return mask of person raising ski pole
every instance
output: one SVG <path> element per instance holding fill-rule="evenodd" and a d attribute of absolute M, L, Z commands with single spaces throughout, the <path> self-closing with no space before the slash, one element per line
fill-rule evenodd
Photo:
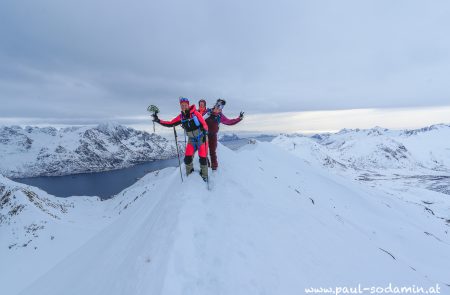
<path fill-rule="evenodd" d="M 219 128 L 220 123 L 227 125 L 234 125 L 242 121 L 245 113 L 241 111 L 239 117 L 234 119 L 229 119 L 221 112 L 226 103 L 226 101 L 222 99 L 218 99 L 216 103 L 212 109 L 208 111 L 209 117 L 205 120 L 208 126 L 208 131 L 209 129 L 208 135 L 209 149 L 211 161 L 211 166 L 212 170 L 217 170 L 218 166 L 217 153 L 216 155 L 217 143 L 217 135 Z"/>
<path fill-rule="evenodd" d="M 185 130 L 188 137 L 188 142 L 186 146 L 184 162 L 186 167 L 186 175 L 188 175 L 194 171 L 193 162 L 193 157 L 195 152 L 198 150 L 200 166 L 200 174 L 205 182 L 208 180 L 208 169 L 207 160 L 208 148 L 207 141 L 208 127 L 203 117 L 196 109 L 195 105 L 189 105 L 189 99 L 182 97 L 179 100 L 180 103 L 181 113 L 176 117 L 170 121 L 166 121 L 159 119 L 157 114 L 153 114 L 153 121 L 158 123 L 163 126 L 168 127 L 173 127 L 181 124 L 183 129 Z"/>

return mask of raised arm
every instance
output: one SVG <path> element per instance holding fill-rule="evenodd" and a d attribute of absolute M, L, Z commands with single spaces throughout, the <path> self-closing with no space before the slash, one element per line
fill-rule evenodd
<path fill-rule="evenodd" d="M 180 124 L 181 124 L 181 114 L 179 115 L 170 121 L 166 121 L 158 119 L 159 120 L 155 122 L 157 122 L 163 126 L 167 127 L 171 127 L 176 126 Z"/>
<path fill-rule="evenodd" d="M 220 122 L 226 125 L 234 125 L 238 123 L 242 120 L 240 117 L 238 117 L 234 119 L 230 119 L 228 118 L 222 113 Z"/>

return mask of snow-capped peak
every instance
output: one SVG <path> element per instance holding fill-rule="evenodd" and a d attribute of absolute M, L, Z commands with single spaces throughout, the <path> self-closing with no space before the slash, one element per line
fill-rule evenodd
<path fill-rule="evenodd" d="M 65 128 L 60 130 L 50 127 L 27 127 L 23 129 L 19 127 L 4 127 L 0 129 L 0 173 L 10 177 L 24 177 L 48 175 L 62 175 L 78 173 L 103 171 L 127 167 L 145 161 L 170 158 L 176 155 L 176 147 L 166 139 L 158 135 L 145 132 L 126 127 L 116 123 L 109 122 L 95 127 L 84 126 L 80 127 Z"/>
<path fill-rule="evenodd" d="M 107 121 L 109 122 L 100 123 L 96 128 L 102 132 L 103 132 L 107 134 L 111 134 L 120 131 L 126 130 L 128 128 L 122 125 L 117 122 L 113 121 Z"/>

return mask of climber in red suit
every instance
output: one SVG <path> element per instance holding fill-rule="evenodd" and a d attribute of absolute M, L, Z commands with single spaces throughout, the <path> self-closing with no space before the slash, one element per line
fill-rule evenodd
<path fill-rule="evenodd" d="M 173 127 L 181 124 L 185 130 L 188 137 L 188 142 L 186 146 L 184 162 L 186 167 L 186 174 L 188 175 L 194 171 L 193 164 L 193 157 L 195 152 L 198 150 L 200 166 L 200 173 L 203 179 L 206 181 L 208 177 L 208 167 L 207 162 L 208 146 L 207 142 L 208 126 L 203 117 L 196 109 L 195 105 L 189 106 L 189 100 L 186 98 L 180 98 L 181 114 L 169 121 L 160 120 L 155 113 L 152 120 L 166 127 Z"/>

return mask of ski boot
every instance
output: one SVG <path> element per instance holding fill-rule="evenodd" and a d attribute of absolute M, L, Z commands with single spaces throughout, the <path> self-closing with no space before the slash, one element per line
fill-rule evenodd
<path fill-rule="evenodd" d="M 208 166 L 206 165 L 200 165 L 201 168 L 200 173 L 201 176 L 204 181 L 207 182 L 208 180 Z"/>
<path fill-rule="evenodd" d="M 189 163 L 191 164 L 187 164 L 185 165 L 186 169 L 186 176 L 190 176 L 188 175 L 191 174 L 194 170 L 193 163 Z"/>

